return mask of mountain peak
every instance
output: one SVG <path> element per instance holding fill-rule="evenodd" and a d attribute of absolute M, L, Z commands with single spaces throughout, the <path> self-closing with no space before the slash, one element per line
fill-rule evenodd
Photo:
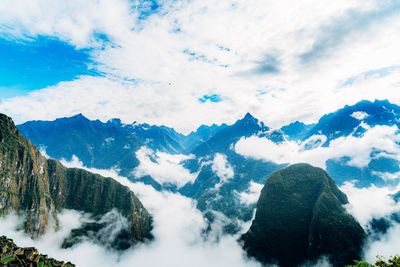
<path fill-rule="evenodd" d="M 249 231 L 243 236 L 244 246 L 249 254 L 266 263 L 276 260 L 280 266 L 296 266 L 308 260 L 312 261 L 323 255 L 327 255 L 334 266 L 343 266 L 359 258 L 361 251 L 365 233 L 357 221 L 347 213 L 343 206 L 348 203 L 346 195 L 340 191 L 334 182 L 325 171 L 307 164 L 295 164 L 272 174 L 268 179 L 258 200 L 255 218 Z"/>
<path fill-rule="evenodd" d="M 122 125 L 122 123 L 121 119 L 117 118 L 112 118 L 108 120 L 107 123 L 117 125 Z"/>
<path fill-rule="evenodd" d="M 258 119 L 253 116 L 250 112 L 247 112 L 243 118 L 242 120 L 248 120 L 246 121 L 250 120 L 253 120 L 258 121 Z"/>
<path fill-rule="evenodd" d="M 86 117 L 81 113 L 79 113 L 75 115 L 70 117 L 70 118 L 77 119 L 87 119 L 87 117 Z"/>

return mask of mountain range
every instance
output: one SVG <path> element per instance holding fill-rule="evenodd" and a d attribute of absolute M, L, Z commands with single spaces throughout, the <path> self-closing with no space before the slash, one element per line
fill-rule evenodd
<path fill-rule="evenodd" d="M 251 218 L 256 203 L 243 201 L 243 196 L 257 192 L 251 192 L 251 187 L 260 187 L 273 172 L 287 166 L 288 164 L 244 156 L 235 151 L 234 146 L 239 140 L 253 136 L 270 140 L 278 145 L 287 142 L 294 142 L 305 151 L 320 148 L 326 148 L 341 138 L 361 138 L 376 126 L 400 127 L 400 107 L 384 100 L 362 101 L 351 106 L 346 106 L 336 111 L 323 116 L 315 124 L 307 124 L 298 121 L 273 130 L 249 113 L 233 124 L 202 126 L 186 136 L 169 127 L 135 123 L 125 124 L 118 119 L 112 119 L 106 122 L 89 120 L 81 114 L 68 118 L 63 118 L 52 121 L 31 121 L 17 126 L 20 131 L 37 146 L 45 151 L 51 158 L 71 160 L 74 155 L 87 167 L 118 170 L 120 174 L 134 181 L 141 181 L 151 185 L 158 190 L 169 190 L 180 193 L 196 200 L 198 207 L 211 219 L 219 214 L 235 219 L 246 221 Z M 370 154 L 371 159 L 366 166 L 355 166 L 349 157 L 343 156 L 326 159 L 326 171 L 340 185 L 347 181 L 353 181 L 360 187 L 376 184 L 381 185 L 395 181 L 382 178 L 384 175 L 393 176 L 400 172 L 400 161 L 394 157 L 374 149 Z M 143 146 L 154 152 L 154 156 L 149 156 L 148 161 L 155 165 L 160 164 L 162 159 L 156 153 L 161 151 L 165 155 L 185 155 L 188 156 L 178 162 L 193 178 L 184 185 L 179 185 L 170 181 L 165 182 L 151 173 L 143 173 L 135 171 L 141 163 L 138 157 L 138 152 Z M 224 160 L 222 166 L 229 175 L 224 175 L 217 171 L 217 160 Z"/>
<path fill-rule="evenodd" d="M 64 167 L 58 160 L 66 161 L 79 159 L 86 168 L 112 169 L 134 182 L 143 182 L 161 191 L 171 191 L 195 200 L 197 207 L 211 224 L 216 219 L 223 223 L 224 233 L 239 233 L 243 222 L 253 221 L 249 231 L 240 238 L 248 255 L 264 263 L 277 263 L 282 266 L 293 266 L 307 262 L 314 262 L 324 255 L 336 266 L 342 266 L 360 258 L 361 250 L 366 234 L 361 226 L 344 208 L 348 201 L 346 196 L 337 186 L 349 181 L 359 187 L 397 183 L 397 178 L 387 179 L 390 175 L 394 177 L 400 172 L 400 162 L 390 149 L 386 152 L 385 147 L 373 147 L 367 156 L 368 162 L 362 166 L 352 163 L 353 158 L 344 154 L 336 154 L 326 159 L 326 171 L 304 164 L 283 163 L 242 154 L 236 148 L 236 144 L 244 140 L 255 138 L 266 141 L 279 148 L 288 144 L 297 146 L 302 153 L 324 149 L 336 149 L 339 142 L 348 139 L 354 142 L 364 139 L 377 128 L 392 132 L 397 136 L 400 123 L 400 107 L 384 101 L 363 101 L 323 116 L 314 125 L 297 121 L 277 129 L 272 129 L 249 113 L 231 125 L 225 124 L 207 126 L 203 125 L 188 135 L 182 134 L 169 127 L 135 123 L 126 124 L 115 118 L 105 122 L 89 120 L 81 114 L 52 121 L 32 121 L 15 126 L 11 118 L 0 114 L 0 211 L 2 216 L 15 212 L 24 216 L 23 230 L 34 238 L 44 234 L 50 226 L 58 227 L 58 215 L 64 208 L 90 214 L 91 219 L 72 231 L 62 244 L 65 249 L 86 239 L 118 250 L 125 249 L 152 238 L 152 217 L 132 191 L 114 180 L 81 169 Z M 399 213 L 393 213 L 389 218 L 377 218 L 370 223 L 368 234 L 377 237 L 389 229 L 393 222 L 399 222 Z M 110 230 L 116 222 L 121 220 L 128 223 L 116 232 Z M 396 138 L 388 136 L 393 143 L 396 147 L 399 143 Z M 400 198 L 398 193 L 391 196 L 396 203 Z M 179 171 L 169 173 L 173 168 Z"/>

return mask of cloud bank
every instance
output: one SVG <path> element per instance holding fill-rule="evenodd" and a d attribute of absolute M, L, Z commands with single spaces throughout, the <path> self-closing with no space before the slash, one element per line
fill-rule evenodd
<path fill-rule="evenodd" d="M 375 262 L 378 255 L 387 258 L 395 255 L 399 255 L 400 251 L 400 247 L 398 245 L 400 241 L 400 223 L 396 222 L 390 220 L 389 216 L 394 213 L 400 213 L 400 202 L 395 202 L 392 195 L 400 191 L 400 185 L 389 187 L 377 187 L 373 185 L 367 188 L 356 188 L 353 183 L 348 182 L 339 188 L 348 196 L 349 202 L 346 206 L 347 211 L 355 217 L 366 230 L 368 230 L 370 221 L 375 218 L 376 219 L 385 218 L 391 221 L 393 225 L 388 229 L 387 233 L 380 235 L 377 239 L 373 237 L 369 238 L 364 247 L 364 256 L 367 261 L 371 262 Z"/>
<path fill-rule="evenodd" d="M 42 237 L 38 240 L 32 240 L 20 231 L 16 231 L 16 225 L 22 220 L 13 214 L 0 220 L 0 228 L 20 246 L 36 246 L 40 251 L 58 259 L 71 261 L 79 266 L 147 266 L 151 267 L 170 266 L 185 267 L 189 266 L 200 267 L 206 266 L 221 267 L 261 267 L 261 265 L 246 258 L 245 253 L 236 241 L 237 236 L 221 236 L 219 231 L 212 232 L 208 235 L 203 235 L 207 224 L 200 211 L 195 208 L 195 204 L 192 200 L 177 194 L 157 191 L 151 187 L 140 183 L 132 183 L 127 179 L 118 175 L 115 170 L 101 170 L 83 167 L 80 161 L 78 159 L 70 162 L 62 162 L 69 167 L 78 167 L 110 177 L 132 189 L 153 216 L 154 222 L 154 232 L 155 240 L 147 244 L 143 244 L 122 253 L 116 253 L 98 245 L 85 241 L 69 249 L 60 249 L 63 239 L 68 235 L 70 230 L 80 226 L 86 215 L 73 211 L 65 211 L 60 215 L 61 229 L 58 233 L 51 229 Z"/>
<path fill-rule="evenodd" d="M 292 163 L 305 162 L 319 167 L 326 168 L 325 162 L 329 159 L 339 159 L 342 157 L 349 157 L 350 159 L 347 163 L 349 166 L 364 167 L 368 165 L 372 158 L 386 157 L 399 159 L 400 151 L 400 138 L 397 126 L 376 126 L 371 128 L 361 137 L 356 137 L 351 135 L 334 139 L 330 143 L 328 147 L 322 146 L 327 137 L 323 136 L 313 136 L 301 143 L 291 141 L 287 141 L 277 144 L 268 139 L 255 136 L 240 139 L 235 145 L 234 149 L 237 153 L 247 157 L 280 163 Z"/>
<path fill-rule="evenodd" d="M 310 122 L 347 104 L 353 104 L 361 100 L 387 99 L 400 105 L 398 90 L 400 57 L 398 50 L 400 39 L 398 32 L 400 7 L 397 1 L 362 0 L 348 1 L 311 0 L 295 3 L 291 0 L 277 1 L 252 0 L 248 1 L 226 0 L 159 1 L 160 7 L 153 11 L 139 6 L 140 1 L 116 0 L 57 2 L 46 0 L 4 0 L 0 8 L 0 37 L 19 43 L 34 42 L 37 37 L 57 38 L 77 48 L 87 48 L 92 61 L 91 65 L 100 75 L 84 76 L 33 92 L 30 95 L 0 100 L 0 111 L 9 114 L 19 123 L 34 119 L 51 119 L 72 115 L 80 112 L 92 119 L 106 120 L 117 116 L 127 123 L 135 121 L 167 125 L 186 133 L 203 124 L 233 122 L 249 111 L 274 128 L 295 120 Z M 218 101 L 200 101 L 206 96 L 218 96 Z"/>
<path fill-rule="evenodd" d="M 148 175 L 155 179 L 155 180 L 161 184 L 171 184 L 175 185 L 179 188 L 190 182 L 192 182 L 196 179 L 197 173 L 192 173 L 187 169 L 180 164 L 184 161 L 192 158 L 192 155 L 173 154 L 175 155 L 162 152 L 156 152 L 146 147 L 143 147 L 136 151 L 136 156 L 140 162 L 138 166 L 133 170 L 133 175 L 140 178 L 141 177 Z"/>

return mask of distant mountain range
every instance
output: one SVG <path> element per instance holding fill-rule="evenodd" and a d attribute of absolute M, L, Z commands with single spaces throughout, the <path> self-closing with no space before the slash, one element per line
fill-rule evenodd
<path fill-rule="evenodd" d="M 222 214 L 232 219 L 249 220 L 252 216 L 255 202 L 244 201 L 244 196 L 251 194 L 259 194 L 251 189 L 263 184 L 271 173 L 286 166 L 275 162 L 246 157 L 235 152 L 234 146 L 240 139 L 255 136 L 270 140 L 276 144 L 295 142 L 306 150 L 310 150 L 320 147 L 328 147 L 340 138 L 352 137 L 361 138 L 372 128 L 377 126 L 400 127 L 400 107 L 385 100 L 372 102 L 363 101 L 323 116 L 316 124 L 308 124 L 295 122 L 277 129 L 272 129 L 248 113 L 241 119 L 231 125 L 224 124 L 207 126 L 203 125 L 189 135 L 184 135 L 169 127 L 135 123 L 123 124 L 119 119 L 113 119 L 106 122 L 88 120 L 81 114 L 68 118 L 63 118 L 52 121 L 32 121 L 18 125 L 18 129 L 38 147 L 44 149 L 51 158 L 71 160 L 73 155 L 79 158 L 85 166 L 103 169 L 115 168 L 122 175 L 136 181 L 141 181 L 151 185 L 159 190 L 172 190 L 197 200 L 198 208 L 204 212 L 210 220 Z M 326 160 L 326 169 L 329 174 L 339 185 L 347 181 L 355 181 L 358 186 L 390 183 L 396 181 L 383 178 L 383 174 L 395 176 L 400 172 L 400 163 L 398 158 L 374 150 L 369 163 L 365 166 L 359 167 L 349 164 L 351 159 L 346 156 Z M 142 147 L 172 155 L 182 154 L 191 156 L 179 162 L 179 166 L 184 167 L 195 179 L 182 186 L 169 182 L 163 182 L 154 175 L 148 174 L 138 176 L 136 170 L 141 163 L 136 152 Z M 160 158 L 154 156 L 148 160 L 155 164 L 159 164 Z M 221 166 L 227 170 L 227 176 L 217 169 Z M 219 161 L 224 160 L 222 165 Z"/>

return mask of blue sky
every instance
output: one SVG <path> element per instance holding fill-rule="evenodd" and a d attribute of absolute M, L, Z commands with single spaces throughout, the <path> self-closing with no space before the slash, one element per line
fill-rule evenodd
<path fill-rule="evenodd" d="M 399 83 L 400 41 L 400 5 L 398 0 L 308 0 L 304 1 L 282 0 L 190 0 L 186 1 L 164 0 L 87 0 L 67 1 L 35 0 L 3 0 L 0 6 L 0 111 L 10 115 L 19 123 L 34 119 L 51 119 L 82 113 L 90 118 L 104 120 L 117 117 L 128 123 L 135 121 L 171 126 L 183 132 L 189 132 L 201 124 L 230 123 L 250 112 L 272 128 L 298 120 L 311 124 L 322 115 L 362 100 L 387 99 L 400 105 Z"/>
<path fill-rule="evenodd" d="M 62 81 L 70 81 L 82 75 L 92 75 L 96 73 L 90 66 L 92 64 L 88 50 L 82 49 L 78 50 L 69 44 L 56 38 L 44 37 L 38 37 L 31 40 L 15 40 L 0 39 L 0 97 L 8 97 L 22 95 L 26 94 L 34 90 L 57 84 Z"/>

